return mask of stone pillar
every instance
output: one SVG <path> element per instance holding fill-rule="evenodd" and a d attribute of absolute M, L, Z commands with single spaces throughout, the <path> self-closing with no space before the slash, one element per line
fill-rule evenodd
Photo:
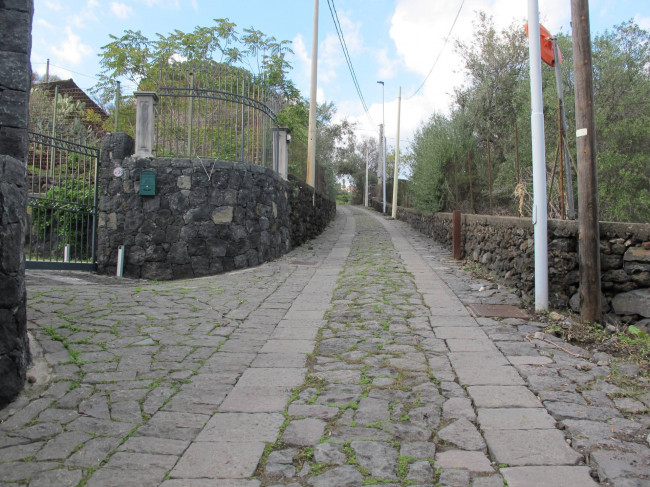
<path fill-rule="evenodd" d="M 23 388 L 27 367 L 31 361 L 26 324 L 26 299 L 24 269 L 24 227 L 26 215 L 27 190 L 25 161 L 28 153 L 28 107 L 31 78 L 30 56 L 31 50 L 31 31 L 33 12 L 33 0 L 13 0 L 9 2 L 0 2 L 0 73 L 0 408 L 14 399 Z"/>
<path fill-rule="evenodd" d="M 136 122 L 135 157 L 153 157 L 153 152 L 155 128 L 154 104 L 158 102 L 158 97 L 155 92 L 135 92 L 136 102 Z"/>
<path fill-rule="evenodd" d="M 274 159 L 273 167 L 284 180 L 288 180 L 288 159 L 289 155 L 288 148 L 291 138 L 290 133 L 290 129 L 286 127 L 277 127 L 272 129 L 273 133 L 274 147 L 273 153 Z"/>

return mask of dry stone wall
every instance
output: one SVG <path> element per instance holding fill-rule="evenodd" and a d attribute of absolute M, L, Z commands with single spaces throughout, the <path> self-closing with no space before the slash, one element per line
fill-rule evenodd
<path fill-rule="evenodd" d="M 26 300 L 24 270 L 24 232 L 23 227 L 26 214 L 27 191 L 25 162 L 28 149 L 28 107 L 31 71 L 29 59 L 31 50 L 31 28 L 33 12 L 33 1 L 13 0 L 7 2 L 0 0 L 0 91 L 0 408 L 8 403 L 22 390 L 30 357 L 26 323 Z"/>
<path fill-rule="evenodd" d="M 297 245 L 321 232 L 334 216 L 335 205 L 302 183 L 285 181 L 272 170 L 253 165 L 212 160 L 138 158 L 133 156 L 133 140 L 124 134 L 111 134 L 103 140 L 101 160 L 98 241 L 98 272 L 115 274 L 119 247 L 124 245 L 125 253 L 124 275 L 131 277 L 164 280 L 197 277 L 254 266 L 282 255 Z M 141 174 L 145 169 L 156 173 L 156 195 L 146 196 L 139 194 Z"/>
<path fill-rule="evenodd" d="M 634 321 L 650 319 L 650 224 L 635 224 L 600 222 L 601 277 L 603 296 L 603 310 Z M 477 262 L 507 284 L 518 290 L 523 297 L 532 299 L 534 295 L 534 228 L 529 218 L 500 217 L 468 214 L 461 217 L 463 258 Z M 575 311 L 579 310 L 578 221 L 548 220 L 549 302 L 555 308 L 571 307 Z M 398 218 L 452 249 L 452 213 L 425 214 L 411 209 L 398 208 Z M 374 201 L 373 205 L 380 212 L 381 207 L 379 202 Z"/>

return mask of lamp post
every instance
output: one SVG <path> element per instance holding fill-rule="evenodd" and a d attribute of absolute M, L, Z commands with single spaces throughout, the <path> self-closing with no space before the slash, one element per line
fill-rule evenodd
<path fill-rule="evenodd" d="M 384 139 L 385 113 L 385 106 L 384 91 L 385 85 L 383 81 L 377 81 L 377 83 L 382 85 L 382 123 L 380 126 L 380 154 L 382 165 L 382 200 L 383 204 L 382 209 L 382 213 L 386 214 L 386 174 L 385 167 L 386 159 Z"/>

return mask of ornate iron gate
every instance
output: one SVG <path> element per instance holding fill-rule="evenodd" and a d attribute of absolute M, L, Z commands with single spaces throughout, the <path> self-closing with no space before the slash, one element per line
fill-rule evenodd
<path fill-rule="evenodd" d="M 28 203 L 28 212 L 25 248 L 26 267 L 31 268 L 94 270 L 96 261 L 95 257 L 97 222 L 97 209 L 99 149 L 80 143 L 82 138 L 69 140 L 30 132 L 30 149 L 27 163 Z"/>

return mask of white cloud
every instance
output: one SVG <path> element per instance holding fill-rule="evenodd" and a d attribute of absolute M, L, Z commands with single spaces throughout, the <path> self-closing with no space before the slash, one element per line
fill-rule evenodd
<path fill-rule="evenodd" d="M 191 5 L 193 9 L 193 10 L 198 12 L 199 8 L 197 0 L 191 0 Z"/>
<path fill-rule="evenodd" d="M 145 0 L 146 5 L 149 7 L 156 7 L 172 9 L 180 9 L 180 0 Z M 196 1 L 193 0 L 191 2 L 193 6 Z"/>
<path fill-rule="evenodd" d="M 94 22 L 98 20 L 95 10 L 101 6 L 97 0 L 87 0 L 86 5 L 82 8 L 80 12 L 73 16 L 72 17 L 72 23 L 75 27 L 82 28 L 87 28 L 89 23 Z"/>
<path fill-rule="evenodd" d="M 319 82 L 329 83 L 338 78 L 337 71 L 339 67 L 347 65 L 342 52 L 338 36 L 329 33 L 323 41 L 319 43 L 318 62 L 318 74 Z"/>
<path fill-rule="evenodd" d="M 61 6 L 60 2 L 56 1 L 45 1 L 45 6 L 51 10 L 58 11 L 62 10 L 62 6 Z"/>
<path fill-rule="evenodd" d="M 381 49 L 374 52 L 374 57 L 378 66 L 379 66 L 376 77 L 380 80 L 389 79 L 393 78 L 395 75 L 396 69 L 400 62 L 399 60 L 395 59 L 389 59 L 388 53 L 386 49 Z"/>
<path fill-rule="evenodd" d="M 300 33 L 292 41 L 292 46 L 294 62 L 294 66 L 296 66 L 296 83 L 300 86 L 304 86 L 305 83 L 309 83 L 310 75 L 310 65 L 311 61 L 304 39 Z"/>
<path fill-rule="evenodd" d="M 641 17 L 638 13 L 634 18 L 634 22 L 636 22 L 639 26 L 640 27 L 645 30 L 650 30 L 650 17 Z"/>
<path fill-rule="evenodd" d="M 85 56 L 91 55 L 93 51 L 91 47 L 81 42 L 81 38 L 73 32 L 70 26 L 66 27 L 67 38 L 62 42 L 60 46 L 53 46 L 50 51 L 59 59 L 63 61 L 61 64 L 67 64 L 75 66 L 80 64 Z"/>
<path fill-rule="evenodd" d="M 124 19 L 128 18 L 130 14 L 131 14 L 133 10 L 130 6 L 123 3 L 115 2 L 110 2 L 110 10 L 112 14 L 119 18 Z"/>
<path fill-rule="evenodd" d="M 52 29 L 55 27 L 54 26 L 45 20 L 40 18 L 38 19 L 36 19 L 35 24 L 40 27 L 42 27 L 48 29 Z"/>
<path fill-rule="evenodd" d="M 514 22 L 523 24 L 528 16 L 527 3 L 520 0 L 466 0 L 449 40 L 445 41 L 459 8 L 461 0 L 450 2 L 432 2 L 428 0 L 398 0 L 391 22 L 390 34 L 407 70 L 418 74 L 423 80 L 430 71 L 436 59 L 440 55 L 434 69 L 423 88 L 414 99 L 417 103 L 406 102 L 406 107 L 412 105 L 412 109 L 418 112 L 423 111 L 429 114 L 435 111 L 448 112 L 453 88 L 462 85 L 464 76 L 460 57 L 456 54 L 454 46 L 455 41 L 470 42 L 474 34 L 473 22 L 477 18 L 476 13 L 481 10 L 492 16 L 497 29 L 505 28 Z M 541 21 L 553 33 L 567 24 L 570 17 L 570 5 L 562 0 L 541 0 L 539 5 Z M 412 93 L 406 92 L 406 97 Z"/>

